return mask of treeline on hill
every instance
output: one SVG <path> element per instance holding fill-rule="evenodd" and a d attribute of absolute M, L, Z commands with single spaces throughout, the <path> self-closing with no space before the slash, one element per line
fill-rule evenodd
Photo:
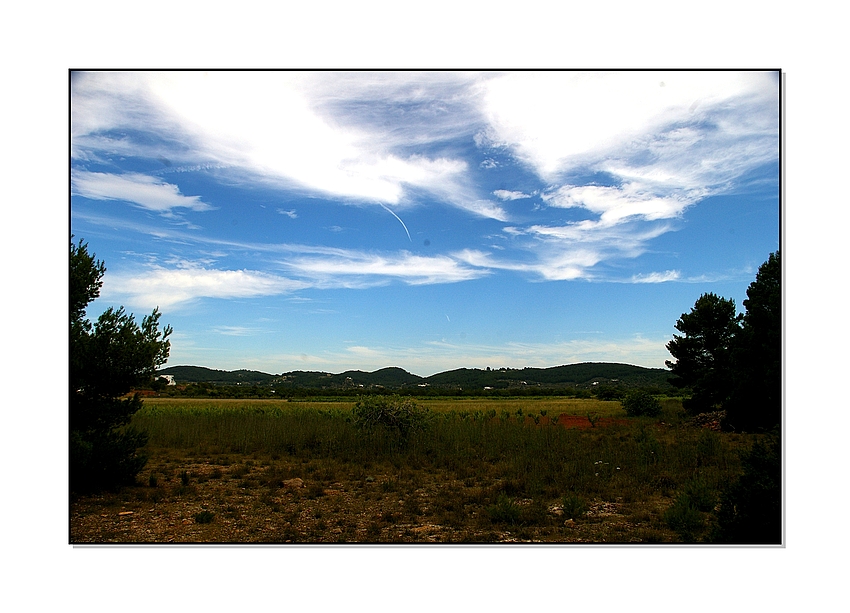
<path fill-rule="evenodd" d="M 624 364 L 602 363 L 582 363 L 551 368 L 495 369 L 457 369 L 422 378 L 399 368 L 385 368 L 373 372 L 351 371 L 335 374 L 321 372 L 295 371 L 279 375 L 243 370 L 229 372 L 190 366 L 176 366 L 159 371 L 158 375 L 172 375 L 177 385 L 168 387 L 161 378 L 153 388 L 162 395 L 231 398 L 295 398 L 333 395 L 345 396 L 393 394 L 423 396 L 494 396 L 517 397 L 554 395 L 617 400 L 622 399 L 630 389 L 641 388 L 657 395 L 675 391 L 668 382 L 669 370 L 653 369 Z"/>

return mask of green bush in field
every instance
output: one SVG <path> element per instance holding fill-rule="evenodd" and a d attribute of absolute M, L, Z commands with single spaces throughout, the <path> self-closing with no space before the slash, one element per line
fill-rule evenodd
<path fill-rule="evenodd" d="M 353 412 L 355 423 L 358 427 L 368 430 L 381 427 L 398 432 L 402 438 L 406 438 L 413 432 L 425 429 L 430 422 L 431 414 L 428 409 L 417 405 L 411 398 L 396 396 L 369 396 L 363 397 L 354 405 Z"/>
<path fill-rule="evenodd" d="M 661 404 L 656 398 L 647 392 L 642 390 L 635 390 L 628 393 L 621 403 L 628 416 L 645 416 L 654 417 L 659 415 L 661 411 Z"/>

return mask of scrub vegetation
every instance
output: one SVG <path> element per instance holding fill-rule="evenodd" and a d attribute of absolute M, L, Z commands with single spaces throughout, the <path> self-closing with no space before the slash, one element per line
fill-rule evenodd
<path fill-rule="evenodd" d="M 710 542 L 722 533 L 722 501 L 736 494 L 726 486 L 739 480 L 751 448 L 763 449 L 766 435 L 717 432 L 694 424 L 675 397 L 660 399 L 661 413 L 655 417 L 627 417 L 620 402 L 553 398 L 517 401 L 486 399 L 420 399 L 364 396 L 356 401 L 314 402 L 147 399 L 131 425 L 148 433 L 146 477 L 120 492 L 78 497 L 72 501 L 71 542 L 375 543 L 436 542 L 683 543 Z M 586 417 L 589 412 L 599 416 L 595 428 Z"/>

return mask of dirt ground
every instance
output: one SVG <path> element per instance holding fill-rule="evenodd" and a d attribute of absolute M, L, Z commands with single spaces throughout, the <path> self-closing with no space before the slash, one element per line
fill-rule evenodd
<path fill-rule="evenodd" d="M 234 454 L 208 457 L 183 457 L 164 451 L 152 455 L 137 485 L 117 492 L 72 498 L 70 505 L 69 540 L 70 544 L 139 543 L 280 543 L 587 543 L 670 542 L 675 537 L 660 526 L 659 518 L 668 501 L 634 502 L 591 500 L 582 514 L 568 519 L 558 500 L 509 499 L 508 518 L 493 516 L 494 493 L 504 490 L 498 479 L 483 482 L 479 477 L 460 478 L 456 475 L 388 466 L 351 467 L 337 465 L 328 460 L 281 457 L 242 457 Z"/>

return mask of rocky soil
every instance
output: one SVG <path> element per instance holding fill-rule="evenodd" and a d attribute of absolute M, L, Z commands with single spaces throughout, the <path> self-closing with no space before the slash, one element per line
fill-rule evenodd
<path fill-rule="evenodd" d="M 670 542 L 675 536 L 658 527 L 658 518 L 670 501 L 660 499 L 639 504 L 613 500 L 591 500 L 576 518 L 565 517 L 560 501 L 505 497 L 506 485 L 500 481 L 391 466 L 351 467 L 328 460 L 227 455 L 207 457 L 179 457 L 172 451 L 153 454 L 138 484 L 115 493 L 71 497 L 69 539 L 71 544 L 139 543 L 293 543 L 535 543 Z M 497 497 L 507 508 L 507 518 L 492 511 Z"/>

